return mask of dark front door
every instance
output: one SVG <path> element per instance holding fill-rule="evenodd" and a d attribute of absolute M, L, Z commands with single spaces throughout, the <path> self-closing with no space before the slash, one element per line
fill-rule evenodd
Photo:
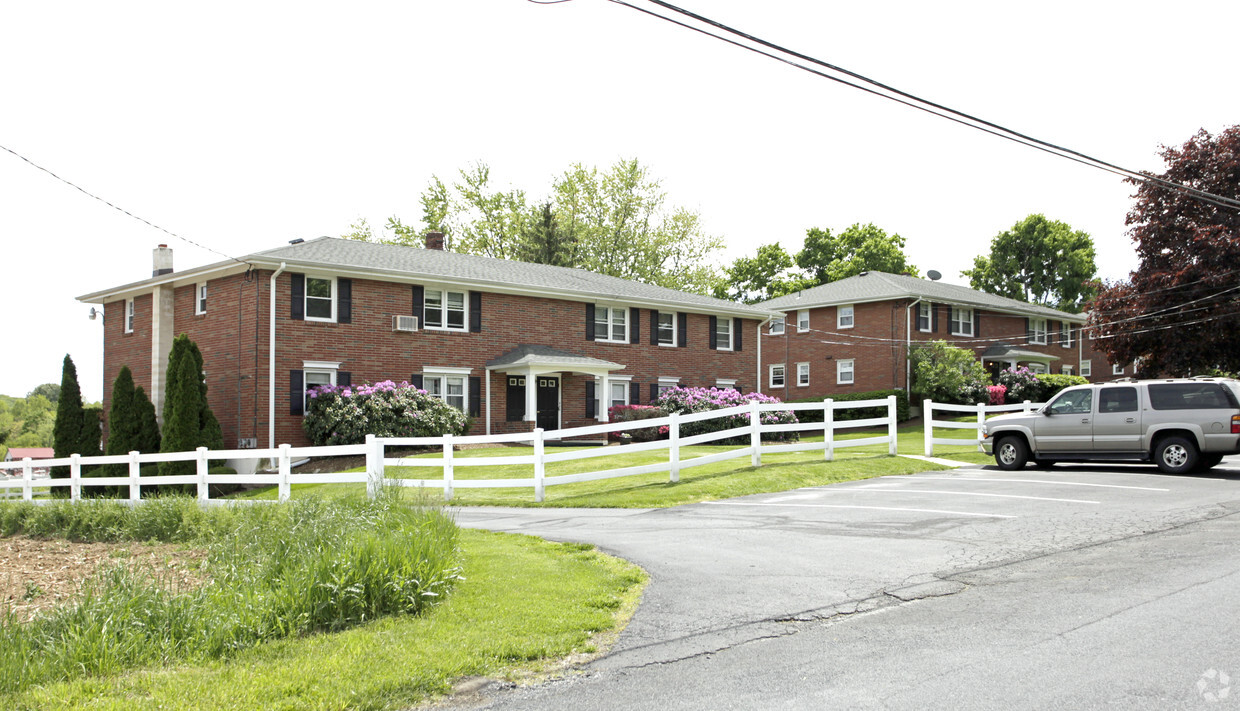
<path fill-rule="evenodd" d="M 552 430 L 559 429 L 560 396 L 560 383 L 559 378 L 539 375 L 537 379 L 537 403 L 536 426 L 545 430 Z"/>

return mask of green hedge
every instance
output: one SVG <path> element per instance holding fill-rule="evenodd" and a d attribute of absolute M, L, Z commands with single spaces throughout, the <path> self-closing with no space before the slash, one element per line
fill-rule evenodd
<path fill-rule="evenodd" d="M 908 394 L 903 390 L 893 389 L 867 392 L 832 394 L 828 397 L 837 402 L 867 400 L 885 398 L 895 394 L 897 401 L 897 420 L 902 422 L 910 419 Z M 867 419 L 886 416 L 886 406 L 838 410 L 834 416 L 837 421 Z M 796 412 L 799 422 L 823 422 L 823 414 L 821 410 L 809 410 Z M 803 398 L 790 402 L 815 402 L 820 403 L 826 398 Z"/>

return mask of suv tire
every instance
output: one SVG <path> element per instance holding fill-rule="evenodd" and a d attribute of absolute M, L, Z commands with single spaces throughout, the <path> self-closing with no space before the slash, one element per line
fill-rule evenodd
<path fill-rule="evenodd" d="M 1007 436 L 998 440 L 994 450 L 995 461 L 999 468 L 1008 471 L 1024 469 L 1029 459 L 1029 449 L 1023 438 L 1016 436 Z"/>
<path fill-rule="evenodd" d="M 1197 471 L 1207 471 L 1222 462 L 1224 455 L 1220 454 L 1201 454 L 1197 466 Z"/>
<path fill-rule="evenodd" d="M 1154 450 L 1154 460 L 1161 471 L 1170 474 L 1181 474 L 1193 471 L 1198 465 L 1200 455 L 1195 444 L 1184 437 L 1176 436 L 1171 436 L 1158 441 Z"/>

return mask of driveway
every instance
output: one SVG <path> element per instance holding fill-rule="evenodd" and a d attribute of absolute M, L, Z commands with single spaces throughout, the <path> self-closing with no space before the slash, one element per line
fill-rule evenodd
<path fill-rule="evenodd" d="M 1208 670 L 1240 676 L 1236 588 L 1240 559 L 1231 544 L 1240 528 L 1240 466 L 1193 477 L 1168 477 L 1146 466 L 1060 467 L 1011 473 L 979 468 L 882 478 L 659 510 L 463 509 L 456 515 L 462 525 L 589 543 L 645 567 L 652 579 L 639 610 L 611 653 L 590 665 L 583 675 L 534 688 L 495 692 L 482 700 L 488 708 L 617 708 L 626 697 L 635 705 L 683 708 L 829 707 L 924 708 L 942 705 L 971 708 L 1110 705 L 1091 686 L 1101 656 L 1126 662 L 1097 682 L 1114 694 L 1117 686 L 1139 690 L 1117 695 L 1127 708 L 1166 708 L 1205 702 L 1194 686 Z M 1036 640 L 1060 640 L 1032 659 L 1015 654 Z M 1153 629 L 1129 626 L 1154 615 L 1168 623 Z M 941 705 L 944 688 L 970 690 Z M 1141 660 L 1157 665 L 1169 679 L 1138 668 Z M 1141 691 L 1137 678 L 1151 682 L 1154 695 Z M 1203 613 L 1214 626 L 1202 638 Z M 1123 611 L 1138 607 L 1145 611 L 1126 619 Z M 1063 633 L 1076 628 L 1079 642 Z"/>

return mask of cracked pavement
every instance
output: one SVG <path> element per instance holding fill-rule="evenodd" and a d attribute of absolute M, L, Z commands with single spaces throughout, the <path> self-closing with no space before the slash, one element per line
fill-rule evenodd
<path fill-rule="evenodd" d="M 1198 708 L 1205 702 L 1194 686 L 1208 668 L 1239 675 L 1240 548 L 1229 544 L 1240 530 L 1240 464 L 1205 475 L 1168 478 L 1147 467 L 1064 467 L 1017 473 L 975 468 L 878 479 L 657 510 L 461 509 L 456 514 L 460 525 L 587 543 L 642 566 L 652 577 L 639 609 L 610 652 L 562 679 L 518 689 L 492 687 L 467 702 L 470 707 L 509 709 L 653 707 L 662 708 L 1095 708 Z M 1215 629 L 1203 631 L 1188 604 L 1207 607 Z M 1150 615 L 1170 623 L 1151 629 Z"/>

